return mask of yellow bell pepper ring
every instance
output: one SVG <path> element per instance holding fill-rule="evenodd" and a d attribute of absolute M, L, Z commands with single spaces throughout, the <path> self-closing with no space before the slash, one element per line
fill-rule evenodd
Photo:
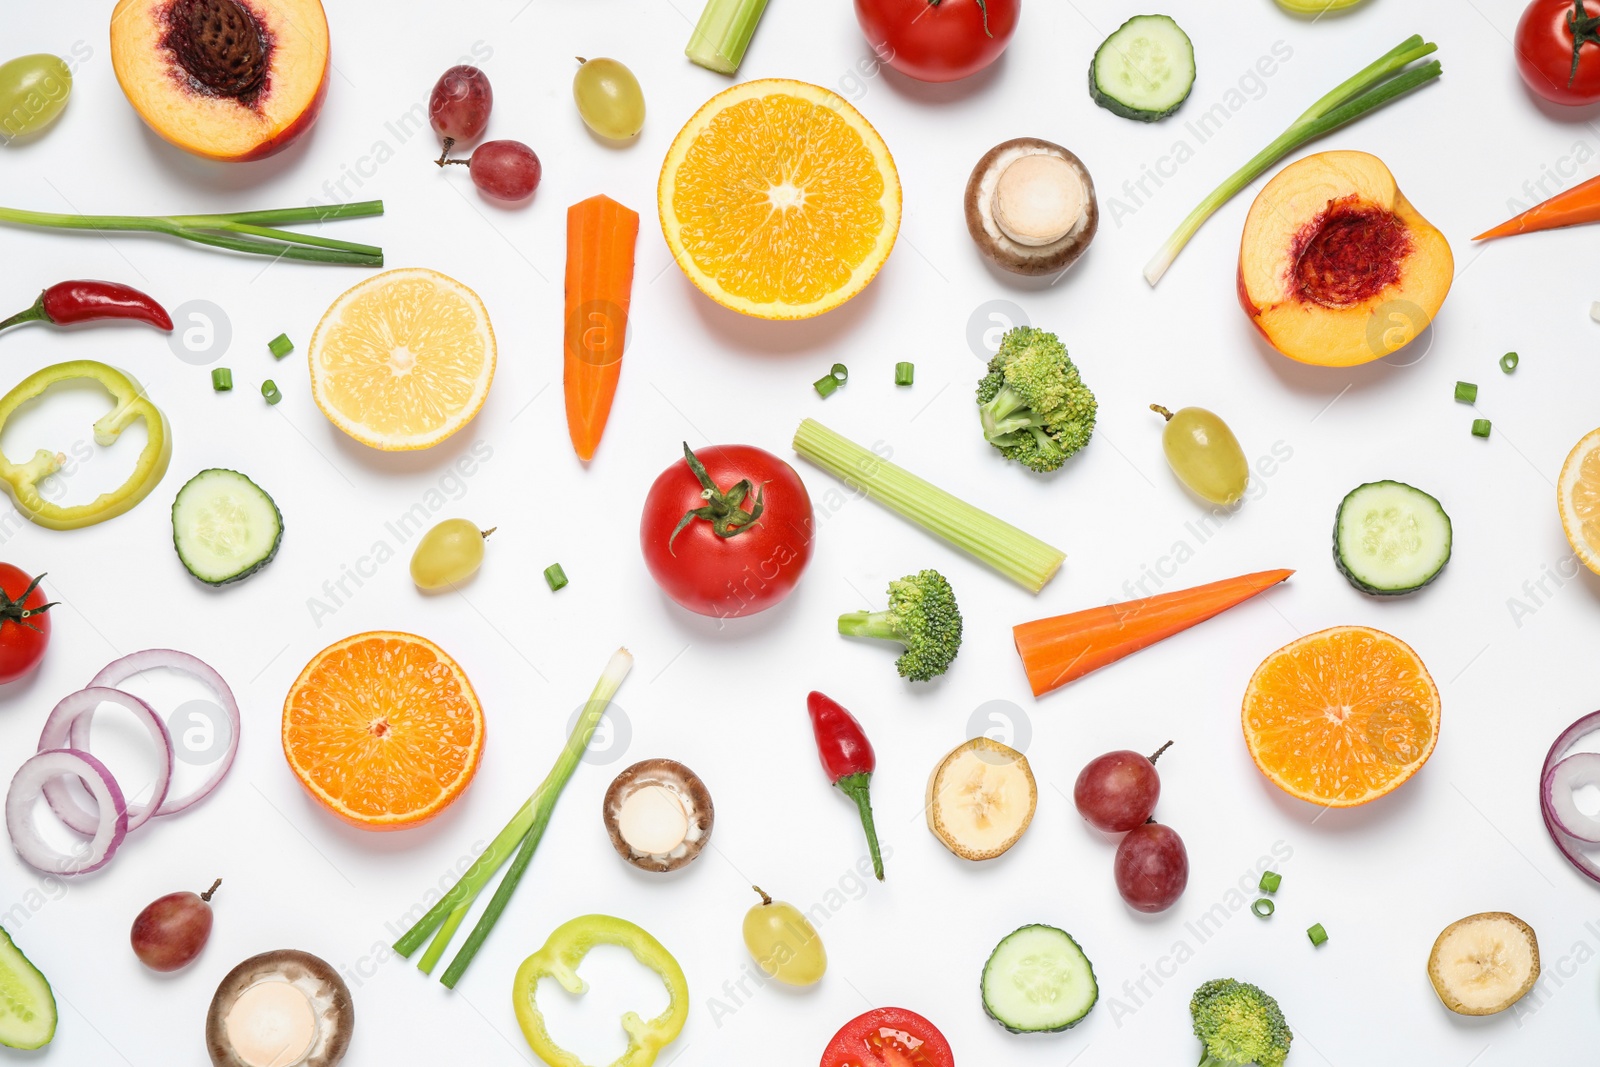
<path fill-rule="evenodd" d="M 578 996 L 587 991 L 588 983 L 577 974 L 578 965 L 595 946 L 606 943 L 628 949 L 640 964 L 659 974 L 669 993 L 669 1004 L 661 1014 L 646 1022 L 630 1010 L 620 1020 L 629 1040 L 628 1050 L 608 1067 L 651 1067 L 659 1052 L 678 1037 L 690 1011 L 687 980 L 677 960 L 649 933 L 627 920 L 603 915 L 586 915 L 568 921 L 553 932 L 543 947 L 521 963 L 514 980 L 513 993 L 515 1013 L 524 1035 L 534 1053 L 550 1067 L 588 1067 L 580 1057 L 554 1043 L 535 999 L 540 978 L 553 976 L 567 992 Z"/>
<path fill-rule="evenodd" d="M 64 465 L 66 455 L 41 449 L 28 461 L 16 465 L 0 450 L 0 485 L 12 496 L 19 510 L 32 522 L 48 528 L 63 530 L 90 526 L 123 513 L 141 501 L 162 478 L 168 466 L 172 449 L 170 428 L 162 412 L 147 398 L 142 387 L 127 374 L 95 360 L 77 360 L 46 367 L 23 380 L 0 400 L 0 428 L 24 403 L 39 397 L 55 384 L 76 380 L 91 380 L 104 387 L 116 405 L 93 424 L 95 442 L 104 448 L 113 444 L 124 430 L 136 420 L 143 418 L 148 439 L 129 478 L 120 486 L 83 505 L 61 506 L 45 500 L 38 485 Z"/>

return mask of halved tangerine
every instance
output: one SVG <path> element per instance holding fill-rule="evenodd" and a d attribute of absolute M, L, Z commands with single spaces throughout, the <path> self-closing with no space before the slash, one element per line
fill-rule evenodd
<path fill-rule="evenodd" d="M 291 770 L 316 800 L 339 818 L 368 831 L 405 829 L 427 822 L 460 796 L 475 775 L 481 756 L 486 723 L 466 673 L 447 653 L 425 638 L 401 632 L 368 632 L 338 641 L 314 656 L 291 687 L 284 706 L 281 741 Z"/>
<path fill-rule="evenodd" d="M 1273 653 L 1256 669 L 1244 697 L 1242 719 L 1245 739 L 1256 765 L 1272 783 L 1297 798 L 1328 807 L 1354 807 L 1388 794 L 1406 781 L 1432 756 L 1441 720 L 1438 689 L 1418 655 L 1400 639 L 1366 626 L 1341 626 L 1304 636 Z"/>

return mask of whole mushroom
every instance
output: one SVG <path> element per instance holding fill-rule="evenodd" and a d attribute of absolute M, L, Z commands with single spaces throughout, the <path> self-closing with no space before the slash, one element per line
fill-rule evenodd
<path fill-rule="evenodd" d="M 225 976 L 215 992 L 206 1020 L 206 1043 L 213 1067 L 335 1067 L 344 1057 L 354 1031 L 353 1004 L 348 987 L 335 970 L 321 958 L 299 950 L 274 950 L 244 960 Z"/>
<path fill-rule="evenodd" d="M 1024 137 L 1003 142 L 986 153 L 974 168 L 965 191 L 965 215 L 969 232 L 982 254 L 1000 268 L 1022 275 L 1055 274 L 1070 267 L 1089 246 L 1098 228 L 1098 210 L 1092 178 L 1080 159 L 1064 147 L 1038 138 Z"/>

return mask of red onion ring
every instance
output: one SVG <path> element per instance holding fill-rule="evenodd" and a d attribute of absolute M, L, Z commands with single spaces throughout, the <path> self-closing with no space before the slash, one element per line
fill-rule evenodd
<path fill-rule="evenodd" d="M 1590 785 L 1600 785 L 1600 752 L 1580 752 L 1567 755 L 1552 766 L 1542 779 L 1542 797 L 1549 808 L 1552 820 L 1569 838 L 1588 844 L 1600 844 L 1600 818 L 1589 815 L 1578 808 L 1573 798 L 1574 790 Z"/>
<path fill-rule="evenodd" d="M 156 746 L 160 764 L 150 801 L 127 806 L 127 831 L 131 833 L 150 819 L 164 802 L 170 785 L 174 755 L 168 728 L 144 700 L 119 690 L 92 686 L 63 698 L 50 713 L 41 734 L 38 752 L 67 748 L 90 752 L 90 733 L 92 717 L 101 703 L 115 704 L 134 714 L 150 734 Z M 57 777 L 43 783 L 43 793 L 52 810 L 71 829 L 85 835 L 95 835 L 100 816 L 85 809 L 63 778 Z"/>
<path fill-rule="evenodd" d="M 106 666 L 89 682 L 90 687 L 117 687 L 128 678 L 151 669 L 164 668 L 188 674 L 204 683 L 212 691 L 228 718 L 230 730 L 228 749 L 209 778 L 198 788 L 186 797 L 176 799 L 168 795 L 155 812 L 156 817 L 179 813 L 208 796 L 220 783 L 231 767 L 238 750 L 241 719 L 239 708 L 230 687 L 216 671 L 193 655 L 171 649 L 148 649 L 119 658 Z"/>
<path fill-rule="evenodd" d="M 1583 843 L 1561 831 L 1552 809 L 1552 803 L 1545 786 L 1550 780 L 1553 768 L 1581 738 L 1600 729 L 1600 710 L 1579 718 L 1560 734 L 1552 745 L 1541 769 L 1540 778 L 1541 787 L 1540 804 L 1541 815 L 1551 839 L 1563 856 L 1586 877 L 1600 884 L 1600 862 L 1586 854 L 1579 846 Z"/>
<path fill-rule="evenodd" d="M 128 818 L 124 798 L 115 780 L 106 767 L 87 752 L 71 749 L 55 749 L 36 754 L 23 763 L 12 780 L 5 802 L 5 821 L 15 850 L 26 863 L 43 872 L 67 875 L 83 874 L 99 869 L 111 859 L 127 834 Z M 33 820 L 33 805 L 48 780 L 67 775 L 79 777 L 97 802 L 100 814 L 94 834 L 83 856 L 63 853 L 45 841 L 39 834 Z"/>

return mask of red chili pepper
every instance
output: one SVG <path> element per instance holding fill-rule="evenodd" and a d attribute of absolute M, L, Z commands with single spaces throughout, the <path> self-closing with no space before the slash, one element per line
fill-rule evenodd
<path fill-rule="evenodd" d="M 818 750 L 823 766 L 831 781 L 857 805 L 866 835 L 876 876 L 880 881 L 884 879 L 884 870 L 870 803 L 869 786 L 875 767 L 875 753 L 859 723 L 845 708 L 823 694 L 813 691 L 808 695 L 807 702 Z"/>
<path fill-rule="evenodd" d="M 0 330 L 29 321 L 39 321 L 62 325 L 109 319 L 122 319 L 139 321 L 169 332 L 174 328 L 168 312 L 156 301 L 142 292 L 125 285 L 94 280 L 76 280 L 59 283 L 45 290 L 31 307 L 0 322 Z"/>

